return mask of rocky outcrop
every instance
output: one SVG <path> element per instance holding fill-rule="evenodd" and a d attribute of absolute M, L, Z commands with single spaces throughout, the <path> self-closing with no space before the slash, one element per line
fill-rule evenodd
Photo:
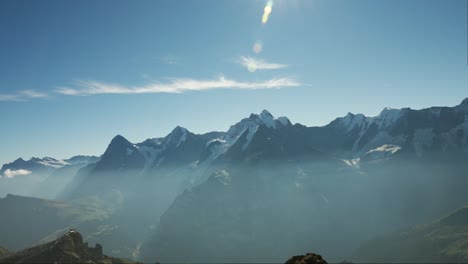
<path fill-rule="evenodd" d="M 126 260 L 111 257 L 104 255 L 102 246 L 98 244 L 94 247 L 89 247 L 88 243 L 84 242 L 81 234 L 73 229 L 68 232 L 57 239 L 51 242 L 26 249 L 0 260 L 0 263 L 86 263 L 91 264 L 96 263 L 133 263 L 133 262 Z"/>
<path fill-rule="evenodd" d="M 285 264 L 327 264 L 327 262 L 323 259 L 321 255 L 319 255 L 312 253 L 308 253 L 305 255 L 299 255 L 291 257 L 289 260 L 287 260 Z"/>

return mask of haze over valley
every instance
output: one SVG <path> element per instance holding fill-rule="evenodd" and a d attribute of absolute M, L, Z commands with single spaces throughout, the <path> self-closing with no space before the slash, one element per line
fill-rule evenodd
<path fill-rule="evenodd" d="M 468 131 L 468 98 L 455 107 L 434 107 L 419 110 L 385 108 L 379 115 L 372 117 L 350 113 L 322 127 L 309 127 L 293 123 L 286 117 L 275 117 L 266 110 L 250 115 L 231 126 L 228 131 L 194 134 L 179 125 L 166 137 L 152 138 L 134 144 L 121 135 L 115 136 L 100 157 L 78 156 L 65 160 L 46 158 L 18 159 L 2 166 L 0 184 L 4 188 L 0 205 L 3 216 L 0 220 L 0 245 L 14 251 L 54 239 L 72 227 L 82 231 L 87 241 L 106 245 L 105 254 L 149 262 L 280 262 L 297 253 L 314 249 L 330 261 L 353 260 L 359 247 L 371 239 L 422 223 L 428 223 L 464 206 L 466 202 Z"/>

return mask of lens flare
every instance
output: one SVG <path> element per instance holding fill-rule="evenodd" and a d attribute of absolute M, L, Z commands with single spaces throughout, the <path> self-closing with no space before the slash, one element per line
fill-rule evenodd
<path fill-rule="evenodd" d="M 271 0 L 269 0 L 264 8 L 264 12 L 262 18 L 262 24 L 266 24 L 268 21 L 270 13 L 271 15 L 273 5 L 273 1 Z"/>
<path fill-rule="evenodd" d="M 254 43 L 253 48 L 252 48 L 255 53 L 258 54 L 261 52 L 262 52 L 263 48 L 263 45 L 261 41 L 258 41 Z"/>
<path fill-rule="evenodd" d="M 262 19 L 262 23 L 265 24 L 267 23 L 269 16 L 269 15 L 265 13 L 264 15 L 263 13 Z"/>

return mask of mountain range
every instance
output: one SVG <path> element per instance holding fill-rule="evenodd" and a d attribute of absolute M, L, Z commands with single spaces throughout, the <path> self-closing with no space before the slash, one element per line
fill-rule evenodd
<path fill-rule="evenodd" d="M 97 162 L 100 158 L 93 156 L 75 156 L 71 158 L 63 160 L 48 157 L 42 158 L 33 158 L 26 160 L 20 158 L 10 163 L 3 165 L 0 170 L 0 196 L 4 196 L 9 193 L 21 195 L 27 195 L 44 198 L 55 198 L 66 185 L 72 180 L 79 169 L 91 163 Z"/>
<path fill-rule="evenodd" d="M 350 258 L 359 245 L 373 238 L 437 218 L 468 203 L 468 193 L 464 190 L 468 183 L 468 98 L 455 107 L 433 107 L 419 110 L 386 108 L 375 117 L 349 113 L 321 127 L 310 127 L 293 123 L 286 117 L 275 117 L 266 110 L 243 119 L 233 125 L 225 132 L 214 132 L 195 134 L 184 128 L 178 126 L 167 136 L 134 143 L 119 135 L 113 138 L 104 153 L 99 157 L 81 158 L 78 165 L 70 160 L 41 159 L 19 160 L 2 166 L 3 181 L 17 179 L 29 182 L 35 180 L 36 171 L 46 171 L 48 176 L 40 179 L 44 190 L 54 185 L 54 197 L 39 196 L 37 190 L 23 191 L 19 194 L 57 199 L 66 204 L 91 206 L 109 213 L 106 224 L 125 228 L 125 233 L 134 244 L 121 251 L 145 262 L 279 262 L 298 252 L 319 251 L 327 260 L 336 261 Z M 51 184 L 47 179 L 60 178 L 66 174 L 64 184 Z M 106 244 L 122 233 L 111 234 L 98 242 Z M 66 168 L 74 168 L 70 173 L 59 173 Z"/>

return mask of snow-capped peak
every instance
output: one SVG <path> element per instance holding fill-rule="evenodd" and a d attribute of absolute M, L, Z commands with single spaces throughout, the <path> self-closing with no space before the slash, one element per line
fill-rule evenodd
<path fill-rule="evenodd" d="M 338 119 L 343 126 L 349 131 L 355 129 L 356 127 L 360 129 L 365 128 L 370 126 L 370 124 L 375 124 L 379 126 L 377 127 L 383 128 L 388 127 L 393 124 L 401 117 L 402 113 L 402 109 L 395 109 L 387 107 L 381 111 L 379 115 L 373 117 L 369 117 L 362 114 L 355 114 L 349 113 L 345 116 Z M 363 125 L 368 124 L 365 126 Z"/>
<path fill-rule="evenodd" d="M 260 120 L 268 127 L 275 127 L 275 122 L 274 118 L 272 114 L 266 110 L 263 110 L 260 114 Z"/>
<path fill-rule="evenodd" d="M 185 128 L 180 126 L 176 126 L 171 133 L 176 133 L 183 134 L 188 132 L 189 131 Z"/>
<path fill-rule="evenodd" d="M 180 144 L 181 144 L 187 140 L 187 136 L 189 132 L 187 129 L 179 126 L 173 129 L 173 130 L 166 138 L 166 142 L 170 144 L 175 144 L 177 148 Z"/>
<path fill-rule="evenodd" d="M 252 114 L 247 118 L 242 119 L 241 121 L 230 127 L 226 134 L 222 137 L 211 141 L 207 143 L 207 147 L 211 149 L 212 154 L 211 159 L 213 159 L 226 151 L 246 132 L 246 142 L 243 144 L 242 149 L 245 150 L 250 143 L 254 136 L 260 126 L 265 126 L 269 128 L 277 129 L 282 127 L 286 127 L 291 125 L 291 123 L 287 117 L 283 117 L 275 118 L 268 110 L 264 110 L 257 114 Z"/>
<path fill-rule="evenodd" d="M 341 122 L 344 127 L 346 127 L 348 131 L 350 131 L 354 129 L 356 127 L 360 127 L 363 125 L 367 118 L 362 114 L 358 114 L 356 115 L 349 112 L 345 117 L 341 118 Z"/>
<path fill-rule="evenodd" d="M 282 116 L 283 117 L 278 117 L 277 119 L 280 124 L 284 126 L 287 126 L 291 124 L 290 120 L 286 117 Z"/>
<path fill-rule="evenodd" d="M 395 109 L 387 107 L 383 109 L 379 115 L 373 118 L 377 124 L 381 127 L 387 127 L 395 123 L 401 115 L 401 109 Z"/>
<path fill-rule="evenodd" d="M 277 128 L 283 126 L 287 126 L 291 124 L 291 123 L 287 117 L 283 117 L 275 118 L 270 112 L 266 110 L 262 110 L 260 114 L 251 114 L 249 118 L 246 120 L 250 120 L 257 125 L 264 125 L 269 128 Z M 243 119 L 240 123 L 242 123 L 242 122 L 247 119 Z"/>

